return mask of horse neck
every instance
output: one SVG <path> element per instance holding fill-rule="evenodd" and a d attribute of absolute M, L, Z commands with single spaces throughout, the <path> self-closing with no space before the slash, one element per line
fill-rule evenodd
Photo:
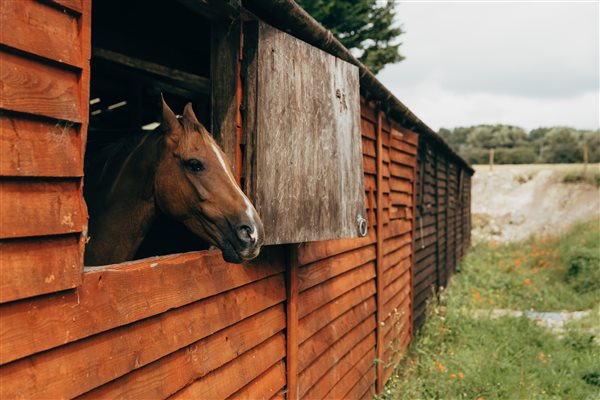
<path fill-rule="evenodd" d="M 90 213 L 89 228 L 90 242 L 86 248 L 85 257 L 85 265 L 100 265 L 116 263 L 131 260 L 150 228 L 157 215 L 154 197 L 154 183 L 156 167 L 160 159 L 162 143 L 160 135 L 154 134 L 141 135 L 129 153 L 124 148 L 104 165 L 102 175 L 93 190 L 94 194 L 90 202 Z"/>

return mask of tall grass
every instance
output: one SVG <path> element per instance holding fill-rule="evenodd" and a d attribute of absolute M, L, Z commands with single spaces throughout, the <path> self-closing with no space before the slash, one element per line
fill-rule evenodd
<path fill-rule="evenodd" d="M 491 242 L 476 245 L 461 264 L 462 273 L 453 281 L 452 297 L 461 306 L 480 308 L 505 308 L 525 310 L 532 309 L 539 311 L 555 311 L 564 310 L 571 311 L 589 309 L 600 301 L 600 222 L 596 220 L 583 224 L 577 225 L 561 238 L 530 239 L 524 242 L 501 245 Z"/>
<path fill-rule="evenodd" d="M 462 264 L 462 272 L 454 277 L 447 291 L 441 295 L 439 301 L 429 304 L 427 321 L 416 337 L 405 358 L 398 367 L 379 398 L 386 399 L 600 399 L 600 346 L 594 335 L 598 332 L 600 305 L 600 229 L 599 220 L 576 227 L 562 238 L 542 239 L 507 245 L 483 244 L 473 248 Z M 497 308 L 544 311 L 555 310 L 585 310 L 593 307 L 594 311 L 586 320 L 570 323 L 564 332 L 557 334 L 525 317 L 503 317 L 495 319 L 477 316 L 475 310 Z"/>

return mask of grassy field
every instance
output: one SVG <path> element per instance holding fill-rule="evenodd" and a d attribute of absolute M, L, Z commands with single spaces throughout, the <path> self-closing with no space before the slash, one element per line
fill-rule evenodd
<path fill-rule="evenodd" d="M 429 305 L 427 321 L 379 399 L 600 399 L 600 346 L 597 338 L 600 314 L 600 221 L 577 226 L 561 238 L 533 240 L 509 245 L 483 244 L 474 247 L 461 265 L 462 271 L 454 277 L 449 287 L 438 301 Z M 588 317 L 567 323 L 563 331 L 557 333 L 537 324 L 529 318 L 508 316 L 490 318 L 488 310 L 493 309 L 552 311 L 592 310 Z"/>

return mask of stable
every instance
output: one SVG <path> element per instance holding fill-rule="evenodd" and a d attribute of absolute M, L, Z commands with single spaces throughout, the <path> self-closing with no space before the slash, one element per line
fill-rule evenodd
<path fill-rule="evenodd" d="M 469 243 L 471 167 L 394 96 L 328 32 L 291 0 L 259 0 L 100 1 L 74 0 L 8 1 L 0 8 L 0 118 L 2 155 L 0 159 L 0 366 L 2 398 L 369 398 L 380 391 L 423 318 L 423 304 L 432 287 L 444 286 Z M 254 204 L 265 225 L 266 245 L 259 259 L 239 265 L 224 262 L 220 251 L 204 249 L 182 228 L 162 220 L 135 261 L 91 268 L 84 266 L 83 257 L 88 239 L 87 208 L 83 192 L 85 159 L 104 144 L 137 130 L 150 130 L 158 126 L 160 92 L 179 111 L 188 100 L 230 160 L 237 181 Z"/>

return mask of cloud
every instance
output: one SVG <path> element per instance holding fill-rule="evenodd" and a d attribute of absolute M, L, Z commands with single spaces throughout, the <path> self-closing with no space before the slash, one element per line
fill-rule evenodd
<path fill-rule="evenodd" d="M 380 80 L 423 120 L 433 126 L 449 126 L 473 124 L 477 121 L 519 124 L 529 127 L 554 124 L 593 128 L 599 125 L 598 113 L 600 40 L 599 3 L 540 3 L 524 2 L 414 3 L 399 3 L 397 17 L 407 33 L 401 37 L 403 44 L 401 51 L 407 58 L 404 62 L 386 67 L 379 75 Z"/>
<path fill-rule="evenodd" d="M 442 127 L 449 128 L 481 124 L 503 124 L 520 126 L 528 130 L 543 126 L 570 126 L 581 129 L 597 129 L 599 122 L 600 97 L 598 92 L 591 91 L 568 97 L 560 98 L 544 99 L 532 97 L 523 97 L 503 94 L 485 93 L 458 94 L 431 83 L 426 83 L 407 90 L 391 89 L 414 113 L 433 129 L 437 130 Z"/>

